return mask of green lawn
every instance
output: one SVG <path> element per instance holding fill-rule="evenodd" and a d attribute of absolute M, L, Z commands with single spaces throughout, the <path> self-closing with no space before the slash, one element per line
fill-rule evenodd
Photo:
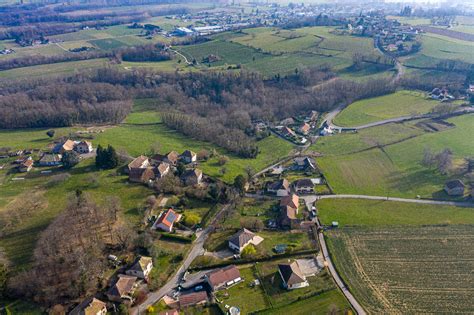
<path fill-rule="evenodd" d="M 254 280 L 258 278 L 254 267 L 249 267 L 240 269 L 240 274 L 243 281 L 236 285 L 235 285 L 228 289 L 216 293 L 218 299 L 224 304 L 238 307 L 242 314 L 250 314 L 254 312 L 268 308 L 270 306 L 267 298 L 261 286 L 257 286 L 251 287 L 250 285 Z"/>
<path fill-rule="evenodd" d="M 294 315 L 321 314 L 347 314 L 344 312 L 351 309 L 351 308 L 343 294 L 337 289 L 335 289 L 300 301 L 294 302 L 288 305 L 260 312 L 258 314 Z"/>
<path fill-rule="evenodd" d="M 347 126 L 352 127 L 387 119 L 405 116 L 424 114 L 429 112 L 436 106 L 440 104 L 438 101 L 427 99 L 425 93 L 413 91 L 402 90 L 388 95 L 358 101 L 350 105 L 346 108 L 335 118 L 334 123 L 340 126 Z"/>
<path fill-rule="evenodd" d="M 442 175 L 433 169 L 429 169 L 421 165 L 424 148 L 428 147 L 434 152 L 439 152 L 447 147 L 453 151 L 455 160 L 462 163 L 461 159 L 471 156 L 474 151 L 474 138 L 470 135 L 474 134 L 473 114 L 448 119 L 448 121 L 455 124 L 454 128 L 438 132 L 426 133 L 392 145 L 385 146 L 383 150 L 376 148 L 352 154 L 327 155 L 317 160 L 329 183 L 336 193 L 347 193 L 414 198 L 417 194 L 427 198 L 448 199 L 447 195 L 442 191 L 445 181 L 451 178 L 458 178 L 463 176 L 454 174 L 449 177 Z M 334 147 L 337 152 L 338 145 L 345 146 L 350 139 L 339 135 L 327 138 L 326 147 Z M 317 145 L 311 148 L 317 151 L 324 146 Z"/>
<path fill-rule="evenodd" d="M 433 34 L 424 34 L 422 37 L 422 48 L 420 53 L 430 57 L 441 59 L 447 59 L 460 60 L 465 62 L 472 63 L 474 59 L 474 42 L 471 42 L 454 39 L 444 36 Z"/>
<path fill-rule="evenodd" d="M 426 224 L 430 225 L 447 224 L 474 224 L 474 209 L 450 206 L 438 205 L 419 204 L 402 202 L 353 199 L 323 199 L 317 202 L 318 213 L 322 223 L 328 225 L 333 221 L 337 221 L 341 227 L 347 225 L 385 226 L 386 225 L 421 225 Z"/>

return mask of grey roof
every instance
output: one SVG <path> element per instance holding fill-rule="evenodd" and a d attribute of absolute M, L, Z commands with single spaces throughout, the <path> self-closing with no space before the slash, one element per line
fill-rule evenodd
<path fill-rule="evenodd" d="M 235 234 L 229 239 L 229 242 L 239 247 L 241 247 L 250 241 L 255 235 L 254 233 L 247 229 L 243 228 Z"/>
<path fill-rule="evenodd" d="M 293 183 L 294 187 L 313 187 L 314 185 L 311 179 L 305 178 L 306 179 L 301 179 L 297 180 Z"/>
<path fill-rule="evenodd" d="M 461 180 L 457 179 L 455 180 L 453 180 L 446 182 L 446 186 L 448 189 L 461 188 L 465 188 L 465 186 L 463 182 Z"/>
<path fill-rule="evenodd" d="M 305 278 L 296 262 L 291 262 L 293 263 L 279 264 L 278 267 L 284 282 L 288 285 L 291 285 L 301 283 L 305 281 L 306 281 Z"/>

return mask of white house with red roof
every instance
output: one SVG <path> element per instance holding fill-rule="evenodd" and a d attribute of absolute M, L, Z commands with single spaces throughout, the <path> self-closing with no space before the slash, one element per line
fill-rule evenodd
<path fill-rule="evenodd" d="M 156 221 L 153 226 L 153 229 L 159 229 L 163 231 L 170 232 L 172 232 L 173 227 L 174 223 L 179 221 L 181 219 L 181 215 L 177 213 L 172 209 L 168 209 L 167 211 L 162 212 Z"/>

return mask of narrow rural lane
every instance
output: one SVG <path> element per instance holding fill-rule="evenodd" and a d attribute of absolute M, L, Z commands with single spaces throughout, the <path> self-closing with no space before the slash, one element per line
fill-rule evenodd
<path fill-rule="evenodd" d="M 213 225 L 220 216 L 221 213 L 227 210 L 230 206 L 230 203 L 222 206 L 221 210 L 214 216 L 214 218 L 206 229 L 203 230 L 194 242 L 192 247 L 186 258 L 184 260 L 180 267 L 176 272 L 171 279 L 157 291 L 149 293 L 146 300 L 138 306 L 133 308 L 130 313 L 134 315 L 141 314 L 145 314 L 148 307 L 156 303 L 167 294 L 179 285 L 181 279 L 183 275 L 189 267 L 194 259 L 199 256 L 203 255 L 205 251 L 204 244 L 214 228 Z"/>
<path fill-rule="evenodd" d="M 324 234 L 321 232 L 319 232 L 318 236 L 323 256 L 331 275 L 342 292 L 351 305 L 358 315 L 366 315 L 366 313 L 362 307 L 350 292 L 340 277 L 335 268 L 328 251 L 324 237 Z M 318 225 L 319 227 L 319 220 Z"/>

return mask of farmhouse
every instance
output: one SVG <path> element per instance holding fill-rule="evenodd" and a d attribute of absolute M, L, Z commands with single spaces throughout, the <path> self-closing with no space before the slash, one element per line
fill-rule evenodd
<path fill-rule="evenodd" d="M 59 154 L 44 154 L 41 158 L 38 163 L 39 166 L 57 166 L 61 164 L 61 159 L 63 157 Z"/>
<path fill-rule="evenodd" d="M 128 164 L 128 167 L 129 171 L 133 169 L 140 168 L 146 168 L 150 165 L 150 161 L 148 157 L 142 155 L 136 158 Z"/>
<path fill-rule="evenodd" d="M 106 303 L 98 299 L 94 298 L 88 298 L 82 302 L 72 310 L 69 314 L 70 315 L 106 315 L 107 312 Z"/>
<path fill-rule="evenodd" d="M 306 194 L 313 193 L 314 191 L 314 185 L 312 180 L 307 178 L 306 179 L 302 179 L 296 180 L 293 184 L 294 191 L 299 194 Z"/>
<path fill-rule="evenodd" d="M 452 180 L 447 182 L 446 183 L 444 189 L 446 193 L 450 196 L 462 196 L 464 195 L 465 185 L 461 180 Z"/>
<path fill-rule="evenodd" d="M 176 166 L 178 162 L 180 157 L 178 153 L 175 151 L 171 151 L 164 155 L 158 154 L 152 157 L 152 160 L 159 162 L 165 162 L 171 165 Z"/>
<path fill-rule="evenodd" d="M 287 196 L 289 193 L 290 185 L 287 179 L 282 179 L 275 182 L 269 182 L 267 185 L 267 192 L 273 194 L 274 194 L 279 197 Z"/>
<path fill-rule="evenodd" d="M 54 147 L 52 151 L 57 154 L 62 154 L 69 151 L 73 151 L 75 147 L 75 142 L 72 140 L 69 139 L 64 142 L 58 144 Z"/>
<path fill-rule="evenodd" d="M 193 170 L 188 170 L 183 173 L 181 177 L 181 179 L 185 185 L 189 186 L 196 185 L 200 184 L 202 180 L 202 171 L 198 169 L 191 169 Z"/>
<path fill-rule="evenodd" d="M 228 242 L 228 247 L 233 251 L 238 252 L 236 253 L 241 253 L 243 249 L 247 246 L 251 244 L 256 245 L 260 244 L 263 239 L 252 232 L 250 230 L 243 228 L 231 237 Z"/>
<path fill-rule="evenodd" d="M 200 292 L 195 292 L 184 294 L 180 296 L 179 301 L 180 308 L 184 308 L 196 305 L 201 305 L 206 303 L 208 298 L 207 293 L 206 291 L 198 291 Z"/>
<path fill-rule="evenodd" d="M 312 171 L 316 169 L 315 163 L 314 159 L 307 157 L 298 157 L 293 160 L 294 164 L 293 168 L 296 170 L 307 171 Z"/>
<path fill-rule="evenodd" d="M 74 148 L 75 151 L 81 154 L 85 154 L 89 153 L 93 151 L 92 143 L 88 141 L 82 141 L 78 143 L 77 143 Z"/>
<path fill-rule="evenodd" d="M 289 290 L 310 286 L 309 285 L 297 262 L 295 261 L 291 263 L 281 264 L 278 265 L 278 271 L 281 277 L 284 287 Z"/>
<path fill-rule="evenodd" d="M 29 172 L 33 167 L 33 161 L 30 156 L 29 158 L 25 159 L 18 167 L 19 172 Z"/>
<path fill-rule="evenodd" d="M 211 272 L 205 275 L 205 277 L 212 291 L 216 291 L 220 289 L 228 287 L 241 281 L 240 271 L 234 265 L 230 265 Z"/>
<path fill-rule="evenodd" d="M 168 174 L 170 170 L 170 165 L 167 163 L 163 162 L 154 168 L 154 173 L 156 178 L 158 179 L 162 178 Z"/>
<path fill-rule="evenodd" d="M 155 173 L 151 167 L 146 167 L 148 168 L 134 168 L 130 169 L 129 174 L 129 180 L 130 182 L 141 183 L 147 183 L 155 178 Z"/>
<path fill-rule="evenodd" d="M 186 150 L 181 154 L 180 158 L 183 163 L 187 164 L 191 163 L 196 162 L 197 158 L 197 156 L 195 152 L 188 150 Z"/>
<path fill-rule="evenodd" d="M 126 272 L 127 275 L 134 276 L 141 279 L 148 279 L 148 275 L 149 275 L 153 267 L 152 257 L 140 256 L 142 257 L 137 258 L 134 263 Z"/>
<path fill-rule="evenodd" d="M 132 296 L 136 288 L 136 283 L 137 277 L 130 276 L 124 275 L 119 275 L 119 277 L 115 284 L 112 286 L 106 294 L 109 300 L 115 302 L 126 302 L 131 303 L 134 301 Z"/>
<path fill-rule="evenodd" d="M 181 219 L 181 215 L 176 213 L 173 209 L 169 209 L 166 211 L 162 212 L 156 221 L 153 226 L 154 229 L 159 229 L 167 232 L 171 232 L 173 228 L 174 223 L 179 221 Z"/>

